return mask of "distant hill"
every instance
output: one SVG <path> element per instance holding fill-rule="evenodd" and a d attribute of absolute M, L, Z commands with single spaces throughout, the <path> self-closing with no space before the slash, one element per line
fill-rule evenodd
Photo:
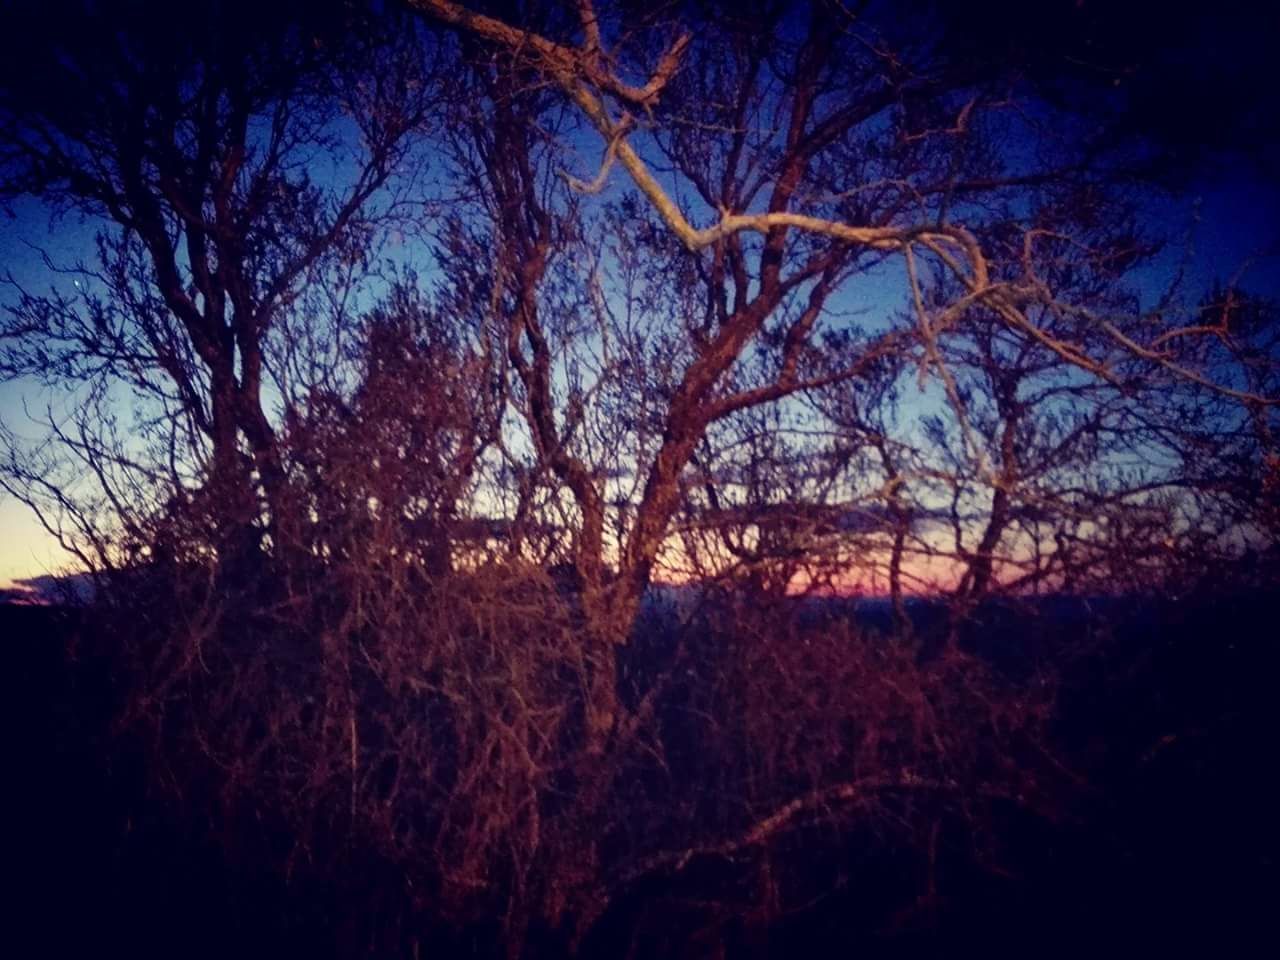
<path fill-rule="evenodd" d="M 87 574 L 72 574 L 68 575 L 44 575 L 11 581 L 11 586 L 0 589 L 0 603 L 45 605 L 50 604 L 55 605 L 88 601 L 92 598 L 94 590 L 92 578 Z"/>

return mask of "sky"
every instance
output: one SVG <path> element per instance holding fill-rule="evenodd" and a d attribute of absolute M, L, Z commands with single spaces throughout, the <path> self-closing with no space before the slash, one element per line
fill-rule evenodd
<path fill-rule="evenodd" d="M 1277 226 L 1280 222 L 1280 191 L 1254 177 L 1236 178 L 1229 176 L 1201 181 L 1198 188 L 1177 201 L 1166 214 L 1171 222 L 1197 221 L 1192 239 L 1196 282 L 1207 285 L 1215 277 L 1228 278 L 1259 251 L 1275 245 Z M 9 272 L 20 281 L 37 289 L 56 281 L 33 247 L 45 247 L 57 261 L 89 255 L 93 230 L 87 225 L 66 218 L 51 226 L 36 204 L 23 204 L 19 217 L 0 222 L 0 273 Z M 0 491 L 0 590 L 19 580 L 61 571 L 70 560 L 24 505 Z M 32 432 L 23 409 L 23 399 L 38 402 L 39 391 L 24 383 L 0 383 L 0 420 L 21 434 Z M 1247 289 L 1280 298 L 1280 272 L 1273 257 L 1256 260 L 1242 281 Z M 1152 287 L 1158 287 L 1163 273 L 1182 252 L 1172 248 L 1151 275 Z"/>
<path fill-rule="evenodd" d="M 1273 129 L 1260 130 L 1256 101 L 1218 97 L 1223 107 L 1211 121 L 1213 91 L 1234 90 L 1245 68 L 1236 62 L 1254 49 L 1237 38 L 1250 36 L 1255 47 L 1266 30 L 1233 21 L 1230 4 L 1218 18 L 1162 27 L 1169 49 L 1161 53 L 1161 73 L 1138 78 L 1148 89 L 1168 89 L 1156 81 L 1179 77 L 1173 90 L 1185 104 L 1181 126 L 1169 122 L 1179 112 L 1166 103 L 1145 106 L 1154 124 L 1168 124 L 1167 149 L 1195 154 L 1191 162 L 1194 173 L 1181 196 L 1155 215 L 1175 236 L 1191 226 L 1192 285 L 1205 287 L 1216 278 L 1229 279 L 1259 251 L 1280 251 L 1280 160 Z M 36 200 L 18 200 L 0 213 L 0 272 L 37 291 L 65 281 L 49 270 L 38 250 L 45 250 L 55 262 L 70 263 L 82 258 L 91 260 L 94 226 L 69 216 L 50 224 L 48 213 Z M 22 579 L 59 571 L 68 560 L 26 507 L 0 490 L 0 589 Z M 25 383 L 0 383 L 0 423 L 22 435 L 34 432 L 24 413 L 24 402 L 42 407 L 39 390 Z M 1274 256 L 1257 260 L 1242 278 L 1243 287 L 1253 292 L 1280 298 L 1280 270 Z M 1157 290 L 1186 251 L 1174 246 L 1151 267 L 1144 281 Z M 1210 77 L 1199 89 L 1188 84 L 1187 73 Z M 1199 141 L 1190 117 L 1204 117 Z M 12 289 L 0 288 L 0 309 L 12 295 Z M 1202 55 L 1196 70 L 1189 69 L 1193 52 Z"/>
<path fill-rule="evenodd" d="M 91 256 L 92 251 L 93 227 L 74 218 L 62 218 L 51 224 L 48 213 L 38 201 L 23 199 L 10 204 L 8 211 L 0 212 L 0 277 L 9 277 L 34 290 L 46 289 L 56 282 L 36 248 L 44 248 L 58 263 Z M 20 579 L 60 572 L 69 562 L 69 558 L 26 506 L 0 489 L 0 589 L 13 586 Z M 23 407 L 24 400 L 38 401 L 38 393 L 30 384 L 0 382 L 0 422 L 23 437 L 34 434 Z M 11 301 L 12 289 L 0 287 L 0 306 Z"/>

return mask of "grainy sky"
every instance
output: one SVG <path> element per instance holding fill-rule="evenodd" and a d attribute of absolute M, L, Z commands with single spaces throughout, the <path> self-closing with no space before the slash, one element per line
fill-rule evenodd
<path fill-rule="evenodd" d="M 1173 235 L 1189 237 L 1191 258 L 1190 282 L 1201 287 L 1216 278 L 1229 279 L 1253 256 L 1269 250 L 1274 256 L 1255 260 L 1241 281 L 1245 289 L 1280 298 L 1280 273 L 1274 255 L 1280 248 L 1280 116 L 1253 78 L 1263 74 L 1259 53 L 1275 38 L 1268 23 L 1246 17 L 1231 4 L 1182 20 L 1165 9 L 1153 20 L 1131 13 L 1106 22 L 1108 6 L 1080 3 L 1075 7 L 1105 12 L 1094 28 L 1119 50 L 1147 45 L 1138 52 L 1151 68 L 1134 75 L 1140 121 L 1165 148 L 1183 159 L 1191 174 L 1184 194 L 1165 209 L 1151 212 Z M 0 213 L 0 277 L 8 274 L 36 292 L 70 282 L 49 269 L 38 250 L 45 250 L 56 264 L 92 259 L 93 224 L 66 217 L 51 224 L 46 210 L 36 201 L 22 200 Z M 56 571 L 67 559 L 24 507 L 0 491 L 0 588 L 25 577 Z M 43 410 L 44 398 L 32 384 L 0 382 L 0 423 L 23 436 L 38 433 L 24 412 L 24 403 Z M 1175 245 L 1151 270 L 1148 279 L 1155 288 L 1187 251 Z M 14 291 L 0 288 L 0 309 Z"/>
<path fill-rule="evenodd" d="M 1197 282 L 1206 283 L 1216 277 L 1229 278 L 1257 252 L 1276 248 L 1280 218 L 1280 189 L 1255 175 L 1232 175 L 1238 169 L 1227 163 L 1218 163 L 1191 192 L 1165 213 L 1171 226 L 1194 222 L 1191 238 Z M 65 262 L 91 255 L 92 228 L 73 220 L 64 219 L 50 226 L 47 215 L 34 203 L 23 203 L 15 211 L 17 216 L 0 224 L 0 264 L 24 284 L 37 289 L 64 281 L 47 269 L 35 247 L 44 247 L 56 261 Z M 57 571 L 68 559 L 25 507 L 6 494 L 0 493 L 0 589 L 20 579 Z M 35 435 L 23 409 L 24 402 L 42 407 L 41 392 L 27 383 L 0 384 L 0 417 L 14 431 Z M 1280 274 L 1274 258 L 1256 260 L 1244 278 L 1244 287 L 1280 298 Z M 1181 256 L 1181 251 L 1171 247 L 1167 261 Z M 1162 278 L 1152 275 L 1153 285 Z"/>

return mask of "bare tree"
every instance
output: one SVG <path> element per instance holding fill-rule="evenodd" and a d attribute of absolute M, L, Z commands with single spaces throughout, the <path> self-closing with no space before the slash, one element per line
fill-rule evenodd
<path fill-rule="evenodd" d="M 335 301 L 351 294 L 355 269 L 367 263 L 381 222 L 396 214 L 396 197 L 383 191 L 406 156 L 406 134 L 423 120 L 425 88 L 403 50 L 379 49 L 383 72 L 372 84 L 360 65 L 378 45 L 373 35 L 352 41 L 339 9 L 281 6 L 268 12 L 217 4 L 178 16 L 163 4 L 131 8 L 127 24 L 97 6 L 71 4 L 61 11 L 14 9 L 5 60 L 3 154 L 5 195 L 37 194 L 54 215 L 87 217 L 98 223 L 97 262 L 48 263 L 75 282 L 49 294 L 8 281 L 11 292 L 4 367 L 7 377 L 46 377 L 51 370 L 86 385 L 81 412 L 71 414 L 63 449 L 93 473 L 123 534 L 145 541 L 132 487 L 167 475 L 168 492 L 180 498 L 197 494 L 214 503 L 221 547 L 247 562 L 256 552 L 254 528 L 263 515 L 278 544 L 292 515 L 285 458 L 272 408 L 276 398 L 288 405 L 315 380 L 324 356 L 297 357 L 308 337 L 304 317 L 323 305 L 308 301 L 307 287 L 324 277 Z M 152 449 L 104 433 L 121 387 L 146 403 L 135 429 Z M 347 166 L 339 177 L 316 177 L 317 150 Z M 55 12 L 63 18 L 56 31 L 47 28 Z M 39 488 L 27 490 L 34 500 L 48 502 Z M 135 466 L 145 480 L 122 476 Z"/>
<path fill-rule="evenodd" d="M 986 370 L 981 393 L 992 397 L 1010 444 L 1018 433 L 1018 384 L 1031 374 L 1077 381 L 1059 390 L 1120 395 L 1174 385 L 1221 396 L 1245 409 L 1270 409 L 1270 395 L 1241 361 L 1256 345 L 1217 336 L 1166 297 L 1145 312 L 1133 295 L 1120 294 L 1125 276 L 1156 247 L 1134 228 L 1134 211 L 1121 192 L 1133 186 L 1131 156 L 1112 147 L 1112 134 L 1065 144 L 1024 108 L 1037 92 L 947 56 L 944 45 L 895 48 L 873 20 L 817 4 L 809 17 L 774 11 L 786 40 L 765 40 L 769 23 L 697 22 L 684 29 L 641 21 L 616 50 L 602 47 L 600 20 L 590 4 L 579 5 L 579 24 L 561 24 L 563 41 L 444 2 L 414 4 L 445 22 L 512 52 L 559 89 L 603 139 L 604 167 L 591 185 L 569 177 L 571 187 L 599 189 L 614 163 L 620 163 L 657 221 L 638 230 L 654 241 L 645 249 L 665 270 L 672 336 L 683 335 L 668 402 L 656 427 L 664 441 L 638 465 L 645 479 L 635 519 L 619 554 L 619 590 L 634 600 L 652 572 L 678 498 L 679 478 L 708 429 L 741 410 L 864 377 L 884 356 L 909 357 L 944 397 L 957 428 L 952 451 L 996 497 L 984 541 L 1000 539 L 1008 519 L 1006 491 L 1019 467 L 1000 461 L 1000 439 L 979 437 L 970 405 L 974 387 L 954 372 L 960 365 Z M 879 333 L 870 325 L 832 330 L 828 302 L 864 277 L 901 279 L 910 321 Z M 643 86 L 621 80 L 621 67 L 636 53 L 657 64 Z M 1014 162 L 1001 146 L 1044 140 L 1044 161 Z M 992 546 L 979 542 L 969 589 L 985 590 Z M 641 38 L 674 31 L 678 39 L 651 53 Z M 844 337 L 843 354 L 821 348 L 824 334 Z M 701 230 L 692 225 L 699 209 L 714 222 Z M 750 370 L 751 351 L 769 356 L 766 364 Z M 676 293 L 669 280 L 686 277 L 693 286 Z M 680 242 L 664 250 L 657 230 Z M 651 171 L 670 170 L 668 188 Z M 979 357 L 965 358 L 974 335 Z M 1217 361 L 1203 352 L 1208 334 Z"/>
<path fill-rule="evenodd" d="M 731 564 L 781 568 L 784 585 L 822 559 L 814 540 L 830 545 L 826 567 L 886 569 L 902 623 L 903 578 L 952 594 L 956 626 L 989 595 L 1152 582 L 1210 543 L 1234 555 L 1261 530 L 1241 516 L 1229 522 L 1184 471 L 1205 432 L 1186 429 L 1190 419 L 1223 436 L 1264 436 L 1274 419 L 1275 373 L 1261 373 L 1272 351 L 1254 331 L 1219 335 L 1178 305 L 1176 287 L 1144 305 L 1126 280 L 1159 246 L 1136 225 L 1142 193 L 1129 144 L 1089 132 L 1029 84 L 948 53 L 944 33 L 908 41 L 836 4 L 767 11 L 751 21 L 692 14 L 686 24 L 576 4 L 576 17 L 504 20 L 443 0 L 412 5 L 509 59 L 521 91 L 558 90 L 564 107 L 597 133 L 602 161 L 597 175 L 565 175 L 556 196 L 543 148 L 492 152 L 486 170 L 496 182 L 521 185 L 520 219 L 501 213 L 501 231 L 517 245 L 503 271 L 518 278 L 512 329 L 534 360 L 523 374 L 536 458 L 573 495 L 578 568 L 594 633 L 624 644 L 662 559 L 683 546 L 686 566 L 706 575 L 718 561 L 698 554 L 698 530 L 713 532 Z M 604 192 L 617 165 L 635 192 L 602 205 L 596 254 L 582 283 L 607 333 L 554 346 L 536 317 L 543 266 L 559 235 L 553 224 L 587 216 L 563 188 L 588 195 Z M 589 439 L 558 431 L 590 423 L 592 399 L 603 405 L 610 373 L 639 383 L 628 418 L 614 422 L 612 447 L 634 451 L 619 471 L 591 461 Z M 616 697 L 608 648 L 600 642 L 596 669 L 606 679 L 589 685 L 597 754 L 626 740 L 638 715 Z M 554 359 L 595 353 L 596 386 L 579 391 L 566 358 L 559 424 L 551 408 Z M 864 290 L 897 285 L 899 314 L 840 322 Z M 600 576 L 601 513 L 617 502 L 611 577 Z M 914 378 L 927 412 L 894 415 L 883 405 L 903 397 Z M 1266 448 L 1246 442 L 1254 477 L 1266 470 Z M 693 518 L 683 538 L 674 537 L 682 510 Z M 624 79 L 635 63 L 645 81 Z M 859 511 L 876 521 L 858 529 Z"/>
<path fill-rule="evenodd" d="M 5 375 L 75 387 L 69 420 L 50 407 L 45 444 L 10 440 L 1 478 L 57 528 L 68 517 L 84 563 L 120 569 L 110 603 L 129 721 L 212 823 L 279 825 L 288 843 L 261 842 L 284 875 L 309 861 L 337 883 L 372 860 L 402 877 L 363 950 L 413 950 L 424 926 L 471 931 L 495 919 L 507 954 L 583 948 L 612 923 L 658 926 L 676 913 L 722 940 L 729 916 L 763 922 L 801 901 L 817 831 L 906 835 L 921 864 L 920 910 L 937 905 L 940 856 L 995 857 L 985 838 L 995 807 L 1049 820 L 1069 816 L 1081 779 L 1052 744 L 1053 676 L 1005 677 L 960 642 L 989 599 L 1183 584 L 1219 561 L 1274 548 L 1276 360 L 1269 306 L 1231 286 L 1209 296 L 1138 282 L 1160 243 L 1142 228 L 1141 150 L 1062 107 L 1032 76 L 974 55 L 940 17 L 907 32 L 873 6 L 762 4 L 747 17 L 720 9 L 573 5 L 479 12 L 446 0 L 409 0 L 428 20 L 308 5 L 261 16 L 214 4 L 206 22 L 122 24 L 95 4 L 10 62 L 0 94 L 0 146 L 6 196 L 31 195 L 102 225 L 96 253 L 49 295 L 10 282 L 2 354 Z M 890 636 L 794 604 L 795 593 L 887 594 Z M 941 597 L 944 626 L 917 625 L 912 596 Z M 843 869 L 834 853 L 808 881 L 835 889 Z M 925 656 L 926 631 L 949 655 Z"/>

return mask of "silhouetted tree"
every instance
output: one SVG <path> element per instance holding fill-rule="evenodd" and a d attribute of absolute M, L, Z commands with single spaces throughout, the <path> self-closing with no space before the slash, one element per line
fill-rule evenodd
<path fill-rule="evenodd" d="M 921 877 L 911 916 L 937 909 L 941 859 L 998 865 L 997 814 L 1053 823 L 1072 814 L 1081 779 L 1052 742 L 1056 662 L 1006 672 L 974 655 L 973 624 L 993 599 L 1180 588 L 1213 567 L 1274 554 L 1276 359 L 1271 307 L 1230 285 L 1207 296 L 1174 283 L 1151 300 L 1151 263 L 1161 244 L 1143 213 L 1150 157 L 1098 85 L 1011 53 L 934 10 L 909 26 L 876 4 L 760 4 L 753 8 L 501 4 L 476 10 L 445 0 L 409 0 L 422 17 L 356 4 L 59 7 L 67 29 L 54 31 L 34 8 L 14 7 L 0 91 L 0 173 L 5 197 L 33 197 L 98 227 L 96 257 L 67 267 L 49 294 L 9 281 L 0 363 L 6 377 L 71 387 L 68 420 L 50 406 L 43 444 L 7 435 L 2 480 L 107 579 L 101 600 L 125 697 L 124 728 L 142 733 L 195 818 L 245 838 L 284 876 L 304 863 L 344 891 L 368 869 L 398 878 L 352 939 L 375 954 L 415 951 L 426 929 L 461 937 L 490 925 L 507 955 L 599 948 L 607 936 L 679 923 L 724 945 L 731 919 L 756 926 L 843 883 L 848 851 L 822 837 L 903 838 Z M 822 592 L 889 595 L 888 637 L 793 598 Z M 940 596 L 938 623 L 916 615 L 912 594 Z M 1057 82 L 1091 91 L 1087 111 L 1070 110 Z"/>
<path fill-rule="evenodd" d="M 53 216 L 86 218 L 96 227 L 96 260 L 48 264 L 76 282 L 51 293 L 23 287 L 11 276 L 3 369 L 8 377 L 55 378 L 85 387 L 69 416 L 51 411 L 49 429 L 63 432 L 77 471 L 91 471 L 118 533 L 146 545 L 146 513 L 157 505 L 153 490 L 204 502 L 220 550 L 250 564 L 262 531 L 284 526 L 296 512 L 272 397 L 291 403 L 335 362 L 328 353 L 304 355 L 305 345 L 334 339 L 324 325 L 343 323 L 341 302 L 361 282 L 383 225 L 398 215 L 403 195 L 388 188 L 407 156 L 406 134 L 424 120 L 427 97 L 420 48 L 381 42 L 378 22 L 343 4 L 197 4 L 194 8 L 145 3 L 120 7 L 76 3 L 15 5 L 6 12 L 0 147 L 4 196 L 38 196 Z M 146 404 L 132 424 L 118 423 L 114 413 L 124 389 Z M 84 530 L 71 529 L 98 564 L 115 560 Z M 28 472 L 37 499 L 48 504 L 38 465 Z M 308 292 L 319 283 L 335 308 L 318 318 L 326 303 Z M 338 172 L 319 171 L 325 157 Z M 81 527 L 106 520 L 85 516 Z"/>

